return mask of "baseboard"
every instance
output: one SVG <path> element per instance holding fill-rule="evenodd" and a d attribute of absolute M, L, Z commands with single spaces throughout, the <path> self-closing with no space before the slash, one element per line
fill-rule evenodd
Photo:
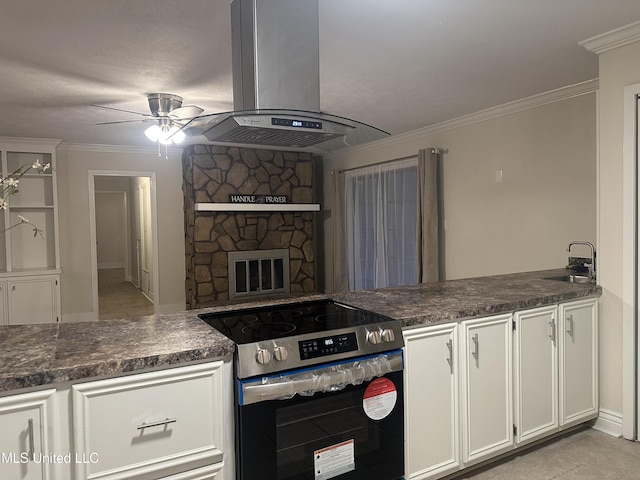
<path fill-rule="evenodd" d="M 96 321 L 98 320 L 97 314 L 93 312 L 85 312 L 81 313 L 67 314 L 62 314 L 61 319 L 61 323 L 79 322 Z"/>
<path fill-rule="evenodd" d="M 107 269 L 124 268 L 124 263 L 120 262 L 103 262 L 105 263 L 100 263 L 96 266 L 98 270 Z"/>
<path fill-rule="evenodd" d="M 62 314 L 61 319 L 62 323 L 78 322 L 97 321 L 98 317 L 96 313 L 92 312 L 82 312 L 84 313 Z M 155 305 L 155 314 L 165 314 L 185 312 L 186 306 L 184 302 L 182 303 Z"/>
<path fill-rule="evenodd" d="M 186 304 L 184 303 L 166 304 L 155 304 L 155 314 L 167 314 L 172 313 L 185 312 L 186 308 Z"/>
<path fill-rule="evenodd" d="M 620 413 L 604 409 L 600 409 L 598 418 L 596 420 L 592 428 L 612 436 L 618 437 L 622 436 L 623 431 L 622 422 L 622 414 Z"/>

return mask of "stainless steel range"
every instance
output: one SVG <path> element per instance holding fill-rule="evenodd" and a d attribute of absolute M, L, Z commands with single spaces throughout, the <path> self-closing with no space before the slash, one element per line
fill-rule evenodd
<path fill-rule="evenodd" d="M 334 477 L 343 480 L 392 480 L 404 478 L 403 340 L 400 322 L 387 317 L 331 301 L 324 300 L 201 315 L 200 318 L 235 342 L 237 346 L 235 359 L 236 387 L 237 478 L 244 480 L 261 478 L 277 480 L 327 480 Z"/>

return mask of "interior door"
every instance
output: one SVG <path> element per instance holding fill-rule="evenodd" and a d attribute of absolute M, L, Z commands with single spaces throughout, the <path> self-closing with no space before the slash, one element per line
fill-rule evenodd
<path fill-rule="evenodd" d="M 139 246 L 137 254 L 138 260 L 139 281 L 140 283 L 139 287 L 149 298 L 153 298 L 153 252 L 151 228 L 151 212 L 150 189 L 150 182 L 146 179 L 141 179 L 143 180 L 136 190 L 137 194 L 138 216 L 139 223 L 137 229 L 139 236 L 136 240 L 136 245 Z"/>

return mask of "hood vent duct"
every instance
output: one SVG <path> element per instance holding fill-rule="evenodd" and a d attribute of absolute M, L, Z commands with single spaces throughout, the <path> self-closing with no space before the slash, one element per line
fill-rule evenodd
<path fill-rule="evenodd" d="M 318 0 L 231 0 L 232 41 L 232 63 L 234 111 L 197 117 L 188 126 L 188 134 L 201 134 L 212 143 L 224 143 L 310 151 L 321 153 L 386 137 L 388 133 L 357 121 L 320 112 Z"/>
<path fill-rule="evenodd" d="M 269 109 L 294 109 L 312 111 L 320 111 L 319 60 L 319 33 L 318 0 L 232 0 L 231 5 L 233 96 L 235 111 Z"/>

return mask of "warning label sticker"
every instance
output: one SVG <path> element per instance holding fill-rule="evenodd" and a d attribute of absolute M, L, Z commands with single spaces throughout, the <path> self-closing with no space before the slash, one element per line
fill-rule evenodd
<path fill-rule="evenodd" d="M 354 447 L 354 440 L 352 439 L 318 450 L 314 451 L 315 480 L 326 480 L 332 478 L 350 471 L 355 470 Z"/>
<path fill-rule="evenodd" d="M 392 381 L 386 378 L 377 378 L 369 384 L 364 393 L 363 400 L 363 406 L 365 414 L 370 418 L 374 420 L 379 420 L 383 419 L 390 414 L 395 406 L 397 399 L 397 391 L 395 386 Z"/>

